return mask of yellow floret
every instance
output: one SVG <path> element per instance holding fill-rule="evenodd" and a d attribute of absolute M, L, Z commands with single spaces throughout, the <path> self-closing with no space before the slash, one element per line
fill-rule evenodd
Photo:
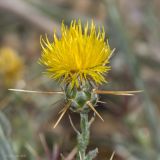
<path fill-rule="evenodd" d="M 90 26 L 87 22 L 82 30 L 82 25 L 80 19 L 79 21 L 73 20 L 70 25 L 70 27 L 65 26 L 62 22 L 61 31 L 61 37 L 57 39 L 56 33 L 54 33 L 53 42 L 49 42 L 48 38 L 46 36 L 46 40 L 42 39 L 41 38 L 42 54 L 41 58 L 39 62 L 47 67 L 47 72 L 50 77 L 54 79 L 58 79 L 62 80 L 66 83 L 71 83 L 72 86 L 78 86 L 82 83 L 88 80 L 97 83 L 95 84 L 100 84 L 106 81 L 104 77 L 104 73 L 109 71 L 110 66 L 105 66 L 109 63 L 109 59 L 111 55 L 111 50 L 109 45 L 107 41 L 105 41 L 105 34 L 104 29 L 99 28 L 97 32 L 93 20 Z"/>

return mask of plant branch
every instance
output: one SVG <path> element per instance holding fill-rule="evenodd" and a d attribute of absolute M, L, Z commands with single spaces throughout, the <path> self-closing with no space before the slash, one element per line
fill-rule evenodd
<path fill-rule="evenodd" d="M 58 29 L 56 30 L 58 34 L 60 33 L 59 30 L 60 27 L 58 23 L 51 19 L 47 17 L 43 14 L 37 9 L 34 7 L 30 5 L 26 2 L 22 0 L 0 0 L 0 10 L 3 10 L 11 13 L 14 14 L 19 17 L 39 28 L 41 30 L 50 34 L 54 33 L 53 32 L 53 28 L 54 28 Z"/>

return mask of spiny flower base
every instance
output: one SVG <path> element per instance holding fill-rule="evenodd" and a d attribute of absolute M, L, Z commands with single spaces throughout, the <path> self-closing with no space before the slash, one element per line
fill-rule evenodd
<path fill-rule="evenodd" d="M 65 89 L 66 99 L 69 104 L 70 102 L 70 108 L 73 112 L 82 113 L 88 113 L 90 109 L 90 108 L 89 104 L 90 105 L 94 106 L 97 102 L 98 101 L 98 97 L 97 93 L 93 92 L 93 87 L 95 87 L 91 84 L 86 82 L 87 83 L 81 84 L 78 88 L 76 87 L 71 87 L 71 85 L 66 85 Z"/>

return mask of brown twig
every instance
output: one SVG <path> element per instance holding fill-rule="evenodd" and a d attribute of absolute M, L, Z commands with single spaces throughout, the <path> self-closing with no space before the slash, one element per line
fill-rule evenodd
<path fill-rule="evenodd" d="M 26 2 L 22 0 L 0 0 L 0 10 L 3 10 L 11 13 L 14 14 L 19 17 L 32 24 L 37 27 L 41 30 L 50 34 L 51 34 L 53 33 L 53 29 L 56 29 L 58 35 L 59 33 L 60 25 L 58 23 L 51 19 L 47 17 L 43 14 L 37 9 L 30 5 Z"/>

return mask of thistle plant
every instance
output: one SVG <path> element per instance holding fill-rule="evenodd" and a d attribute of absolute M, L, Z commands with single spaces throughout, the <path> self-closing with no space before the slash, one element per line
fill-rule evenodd
<path fill-rule="evenodd" d="M 58 92 L 46 92 L 52 94 L 64 94 L 66 103 L 65 107 L 60 111 L 60 115 L 54 126 L 54 128 L 56 127 L 68 109 L 79 114 L 80 116 L 80 132 L 75 129 L 77 134 L 77 160 L 91 160 L 95 157 L 97 153 L 97 149 L 87 152 L 87 147 L 89 143 L 91 121 L 89 120 L 88 113 L 92 110 L 103 122 L 103 119 L 100 114 L 96 111 L 95 106 L 99 102 L 98 94 L 102 94 L 123 95 L 129 96 L 141 91 L 106 91 L 98 90 L 98 85 L 102 84 L 107 82 L 105 75 L 111 68 L 109 65 L 109 61 L 115 49 L 112 50 L 109 45 L 108 40 L 104 40 L 106 39 L 105 32 L 103 27 L 96 30 L 96 26 L 92 20 L 91 24 L 86 23 L 83 27 L 80 20 L 73 20 L 68 28 L 63 22 L 61 28 L 61 36 L 62 37 L 58 38 L 55 32 L 53 38 L 53 42 L 50 42 L 46 35 L 46 39 L 41 37 L 40 41 L 42 49 L 42 54 L 39 62 L 46 67 L 46 73 L 49 77 L 59 81 L 61 84 L 63 90 Z M 9 89 L 16 91 L 29 92 L 44 93 L 40 91 L 31 91 L 25 90 Z M 72 123 L 73 129 L 74 127 Z"/>

